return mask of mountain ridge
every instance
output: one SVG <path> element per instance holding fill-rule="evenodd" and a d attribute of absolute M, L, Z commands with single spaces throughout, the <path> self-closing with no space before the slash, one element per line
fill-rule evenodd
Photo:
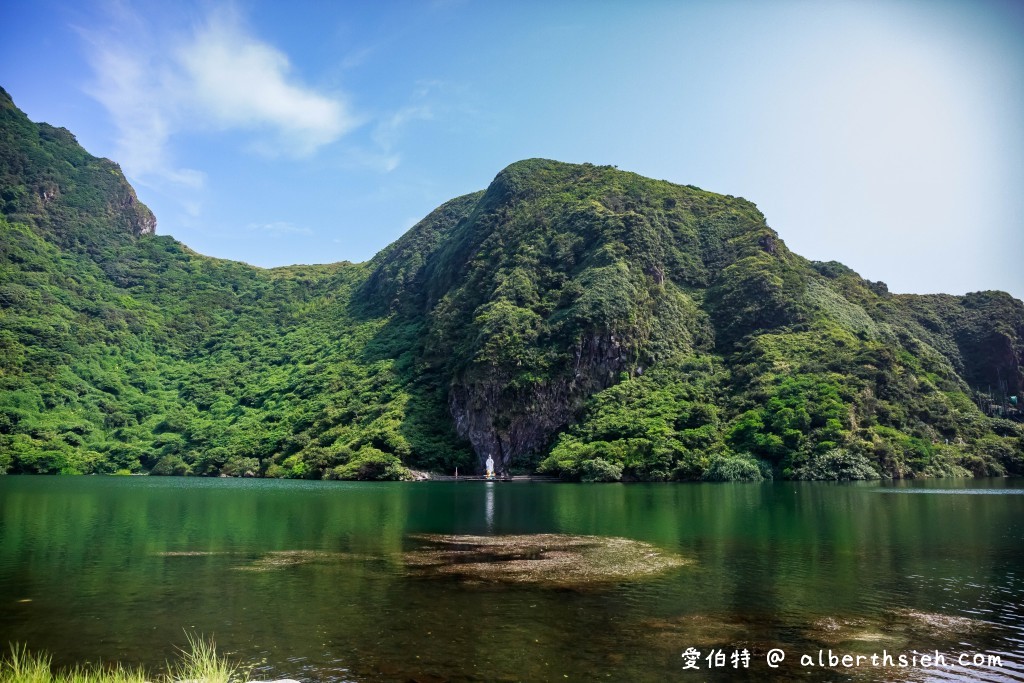
<path fill-rule="evenodd" d="M 1024 304 L 1005 293 L 894 295 L 837 262 L 813 262 L 792 253 L 751 201 L 599 166 L 530 158 L 507 166 L 486 189 L 445 202 L 369 261 L 264 269 L 198 255 L 169 237 L 155 235 L 155 221 L 114 164 L 89 156 L 70 135 L 29 120 L 0 94 L 0 181 L 4 199 L 0 272 L 0 469 L 15 471 L 123 471 L 334 478 L 403 478 L 411 467 L 445 472 L 478 470 L 492 456 L 500 473 L 539 470 L 571 479 L 616 480 L 903 477 L 1024 473 L 1024 433 L 1012 397 L 1024 390 Z"/>

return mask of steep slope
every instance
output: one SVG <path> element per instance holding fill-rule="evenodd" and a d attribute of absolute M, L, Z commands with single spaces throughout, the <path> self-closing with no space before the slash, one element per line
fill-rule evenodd
<path fill-rule="evenodd" d="M 1018 456 L 997 458 L 970 448 L 992 429 L 973 401 L 968 378 L 1005 376 L 1002 391 L 1015 390 L 1020 381 L 1021 302 L 996 294 L 948 297 L 978 312 L 946 307 L 939 334 L 940 316 L 909 297 L 890 296 L 883 284 L 866 282 L 839 264 L 814 264 L 791 253 L 750 202 L 601 167 L 529 159 L 503 170 L 483 195 L 462 198 L 442 208 L 444 220 L 428 221 L 377 257 L 364 293 L 410 319 L 426 319 L 420 359 L 448 383 L 448 402 L 459 433 L 469 439 L 480 459 L 493 456 L 500 471 L 533 463 L 553 446 L 543 469 L 572 477 L 664 479 L 710 476 L 713 468 L 738 468 L 753 477 L 771 469 L 790 476 L 828 475 L 844 468 L 852 475 L 962 474 L 964 466 L 981 475 L 1020 467 Z M 972 344 L 972 351 L 953 356 L 939 350 Z M 978 353 L 978 344 L 990 348 L 998 333 L 996 352 Z M 999 301 L 982 310 L 976 300 Z"/>
<path fill-rule="evenodd" d="M 388 301 L 403 300 L 402 310 L 410 317 L 427 316 L 423 361 L 450 380 L 449 405 L 459 433 L 469 439 L 481 459 L 492 456 L 502 472 L 518 459 L 545 449 L 554 434 L 574 417 L 586 397 L 677 353 L 709 352 L 713 343 L 710 317 L 692 297 L 717 278 L 724 264 L 761 251 L 758 240 L 774 243 L 776 239 L 752 204 L 604 168 L 531 159 L 505 168 L 471 207 L 466 197 L 449 219 L 442 239 L 424 240 L 417 229 L 376 260 L 368 291 Z M 399 283 L 391 273 L 407 273 Z"/>
<path fill-rule="evenodd" d="M 0 211 L 11 221 L 31 224 L 61 246 L 89 243 L 96 247 L 124 242 L 129 237 L 155 233 L 156 220 L 150 210 L 141 203 L 116 164 L 90 155 L 83 150 L 69 131 L 46 124 L 34 124 L 15 106 L 8 93 L 0 87 Z"/>
<path fill-rule="evenodd" d="M 4 196 L 33 197 L 33 178 L 51 179 L 55 201 L 8 201 L 0 218 L 0 472 L 136 472 L 300 476 L 401 477 L 401 460 L 416 451 L 418 464 L 440 468 L 469 463 L 468 453 L 447 424 L 442 402 L 439 418 L 411 376 L 409 364 L 391 348 L 407 346 L 408 329 L 386 328 L 387 320 L 351 314 L 351 290 L 365 279 L 365 267 L 346 263 L 265 270 L 195 254 L 176 241 L 135 228 L 151 213 L 136 201 L 121 201 L 135 196 L 113 163 L 87 155 L 67 133 L 48 139 L 49 125 L 33 123 L 10 105 L 0 120 L 0 175 Z"/>
<path fill-rule="evenodd" d="M 1024 432 L 1013 400 L 1024 384 L 1024 304 L 1000 292 L 963 297 L 892 295 L 838 263 L 814 263 L 792 254 L 751 202 L 602 167 L 532 159 L 509 166 L 483 191 L 448 201 L 368 263 L 263 270 L 197 255 L 173 240 L 152 234 L 153 219 L 112 163 L 88 156 L 68 132 L 29 122 L 4 95 L 0 98 L 0 174 L 4 216 L 0 223 L 0 469 L 21 472 L 137 472 L 394 479 L 408 475 L 405 468 L 479 470 L 490 455 L 502 473 L 537 469 L 579 479 L 666 479 L 849 478 L 1024 473 Z"/>

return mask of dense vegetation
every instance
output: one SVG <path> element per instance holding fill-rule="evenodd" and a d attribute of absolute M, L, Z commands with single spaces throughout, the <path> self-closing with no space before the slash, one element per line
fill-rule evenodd
<path fill-rule="evenodd" d="M 173 239 L 152 234 L 155 223 L 114 164 L 89 156 L 67 131 L 29 122 L 0 89 L 0 472 L 136 473 L 381 479 L 407 477 L 410 469 L 473 471 L 490 454 L 502 472 L 538 470 L 582 480 L 751 479 L 774 477 L 832 479 L 1024 473 L 1024 428 L 1013 400 L 1024 387 L 1024 304 L 1003 293 L 986 291 L 962 297 L 894 295 L 837 263 L 814 263 L 790 253 L 751 202 L 602 167 L 529 159 L 506 168 L 485 191 L 449 201 L 369 262 L 263 269 L 197 255 Z"/>

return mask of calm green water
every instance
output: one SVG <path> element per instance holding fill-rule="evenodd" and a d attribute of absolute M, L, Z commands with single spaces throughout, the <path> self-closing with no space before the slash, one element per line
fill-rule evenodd
<path fill-rule="evenodd" d="M 53 653 L 58 664 L 117 660 L 159 667 L 191 631 L 215 637 L 219 650 L 255 667 L 257 677 L 292 677 L 306 681 L 579 680 L 647 681 L 760 680 L 1024 680 L 1024 480 L 947 481 L 884 486 L 781 483 L 758 485 L 583 485 L 465 482 L 400 484 L 100 477 L 0 477 L 0 644 L 15 640 Z M 412 575 L 403 560 L 417 533 L 492 534 L 561 533 L 627 537 L 693 559 L 692 563 L 643 580 L 556 588 Z M 800 665 L 799 655 L 824 649 L 840 654 L 943 652 L 951 660 L 946 667 L 820 669 Z M 749 668 L 708 669 L 707 653 L 745 649 L 753 653 Z M 964 668 L 954 663 L 960 653 L 1001 656 L 998 667 Z M 684 670 L 681 655 L 690 646 L 701 652 L 700 670 Z M 764 660 L 771 647 L 786 651 L 786 659 L 774 670 Z"/>

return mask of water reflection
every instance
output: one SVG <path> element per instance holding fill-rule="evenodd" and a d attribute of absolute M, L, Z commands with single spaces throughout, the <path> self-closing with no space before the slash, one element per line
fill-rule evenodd
<path fill-rule="evenodd" d="M 915 488 L 913 489 L 881 489 L 880 493 L 907 494 L 936 494 L 959 495 L 1024 495 L 1024 489 L 937 489 Z"/>
<path fill-rule="evenodd" d="M 485 511 L 487 531 L 493 533 L 494 529 L 494 506 L 495 486 L 496 482 L 492 481 L 487 481 L 485 484 L 486 488 Z"/>
<path fill-rule="evenodd" d="M 158 667 L 184 643 L 183 628 L 214 636 L 222 649 L 257 667 L 260 677 L 368 681 L 501 678 L 537 680 L 591 679 L 657 681 L 679 678 L 681 651 L 746 644 L 758 653 L 767 648 L 876 647 L 872 643 L 1003 653 L 1006 663 L 995 678 L 1020 681 L 1024 630 L 1024 495 L 889 496 L 878 492 L 1019 492 L 1022 483 L 1002 480 L 904 485 L 839 485 L 785 482 L 749 485 L 578 485 L 470 482 L 360 484 L 102 477 L 50 478 L 0 477 L 0 647 L 13 639 L 54 653 L 58 663 L 120 660 Z M 644 579 L 574 586 L 510 586 L 465 572 L 426 578 L 410 570 L 404 559 L 422 534 L 497 535 L 550 533 L 634 538 L 694 562 Z M 766 669 L 763 660 L 744 675 L 749 679 L 837 680 L 850 673 Z M 973 625 L 950 635 L 918 625 L 915 621 Z M 965 679 L 982 675 L 953 672 L 936 676 Z"/>

